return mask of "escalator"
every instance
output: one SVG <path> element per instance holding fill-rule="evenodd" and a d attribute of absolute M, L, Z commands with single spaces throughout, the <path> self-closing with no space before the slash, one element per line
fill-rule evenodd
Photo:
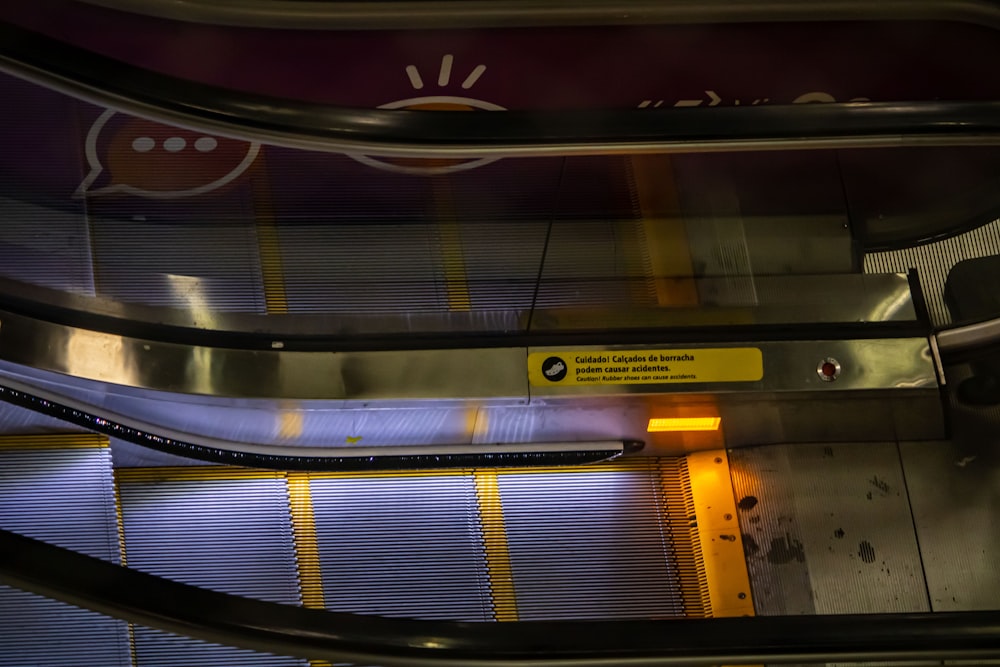
<path fill-rule="evenodd" d="M 993 3 L 908 3 L 877 8 L 837 2 L 746 7 L 739 3 L 636 3 L 630 12 L 594 1 L 561 8 L 531 2 L 357 3 L 42 0 L 0 7 L 0 133 L 7 148 L 0 171 L 0 665 L 407 665 L 930 664 L 1000 660 L 1000 578 L 995 567 L 1000 367 L 996 355 L 1000 242 L 996 90 L 983 65 L 998 56 Z M 927 39 L 955 47 L 929 57 Z"/>
<path fill-rule="evenodd" d="M 722 510 L 692 496 L 688 463 L 682 459 L 641 459 L 574 470 L 544 468 L 357 475 L 330 473 L 281 473 L 217 467 L 112 469 L 107 440 L 81 435 L 6 437 L 4 445 L 4 497 L 27 499 L 18 512 L 26 522 L 9 528 L 140 570 L 216 590 L 276 602 L 383 616 L 467 621 L 665 617 L 709 615 L 721 592 L 709 589 L 692 511 L 703 517 Z M 109 664 L 246 664 L 306 664 L 301 660 L 253 655 L 118 622 L 5 588 L 5 628 L 25 615 L 61 621 L 49 628 L 71 661 L 94 645 L 106 646 Z M 5 660 L 57 663 L 61 660 L 25 626 L 5 632 L 6 646 L 21 645 Z M 741 598 L 733 594 L 728 611 L 752 612 L 744 574 Z M 731 566 L 742 566 L 737 542 L 725 542 Z M 715 455 L 695 459 L 694 470 L 712 473 Z M 41 487 L 24 479 L 44 478 Z M 60 484 L 67 476 L 81 483 Z M 43 513 L 45 524 L 34 522 Z"/>

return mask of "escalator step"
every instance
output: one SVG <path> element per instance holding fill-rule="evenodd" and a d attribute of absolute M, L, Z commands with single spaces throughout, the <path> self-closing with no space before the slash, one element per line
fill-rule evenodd
<path fill-rule="evenodd" d="M 106 438 L 87 434 L 16 436 L 0 437 L 0 526 L 5 529 L 117 563 L 121 560 L 110 452 Z M 0 585 L 0 667 L 23 667 L 36 664 L 57 667 L 79 667 L 81 656 L 87 656 L 87 664 L 107 667 L 131 665 L 128 625 L 124 622 Z"/>

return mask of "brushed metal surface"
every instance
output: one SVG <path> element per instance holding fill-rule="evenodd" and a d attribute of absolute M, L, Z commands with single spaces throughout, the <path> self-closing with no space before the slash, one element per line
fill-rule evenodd
<path fill-rule="evenodd" d="M 880 340 L 761 343 L 766 373 L 762 382 L 640 387 L 606 387 L 591 395 L 572 390 L 562 395 L 528 396 L 525 350 L 509 349 L 335 354 L 212 350 L 245 359 L 266 355 L 270 362 L 194 389 L 219 390 L 219 396 L 155 390 L 145 385 L 161 381 L 149 367 L 131 366 L 120 383 L 100 382 L 0 361 L 0 378 L 11 387 L 167 437 L 229 449 L 239 446 L 319 447 L 523 443 L 636 439 L 652 445 L 646 453 L 665 456 L 714 447 L 805 441 L 874 441 L 893 438 L 943 438 L 944 418 L 926 341 L 919 339 Z M 712 411 L 722 417 L 722 433 L 711 442 L 646 434 L 647 419 L 679 411 Z M 334 368 L 346 382 L 326 400 L 281 397 L 280 393 L 306 395 L 319 385 L 306 376 Z M 816 372 L 817 360 L 837 356 L 843 369 L 837 382 L 822 382 Z M 94 363 L 94 358 L 77 349 L 80 364 Z M 274 388 L 278 396 L 251 398 Z M 489 359 L 480 375 L 478 361 Z M 0 343 L 9 327 L 0 328 Z M 227 396 L 229 386 L 241 393 Z M 319 362 L 309 367 L 310 356 Z"/>
<path fill-rule="evenodd" d="M 305 352 L 276 349 L 264 351 L 165 343 L 61 325 L 0 311 L 0 359 L 25 366 L 128 387 L 237 398 L 311 399 L 363 401 L 438 398 L 525 398 L 528 393 L 525 352 L 524 348 L 448 349 L 372 352 Z M 723 392 L 752 388 L 773 391 L 877 389 L 918 389 L 936 386 L 937 381 L 927 339 L 919 338 L 764 342 L 729 346 L 760 348 L 764 361 L 764 375 L 760 382 L 647 385 L 632 388 L 632 393 Z M 554 384 L 532 388 L 531 396 L 622 393 L 619 387 L 570 387 Z M 675 346 L 665 342 L 641 347 L 629 346 L 530 347 L 528 353 L 568 350 L 625 350 Z M 843 366 L 836 383 L 825 383 L 816 374 L 817 362 L 833 357 Z M 695 349 L 721 345 L 697 344 L 684 347 Z"/>
<path fill-rule="evenodd" d="M 758 613 L 767 615 L 789 613 L 876 613 L 928 611 L 930 607 L 896 443 L 828 445 L 792 445 L 734 450 L 730 459 L 740 522 Z"/>
<path fill-rule="evenodd" d="M 764 373 L 760 382 L 589 387 L 528 387 L 527 354 L 565 348 L 510 348 L 353 352 L 257 351 L 156 342 L 59 325 L 7 313 L 0 316 L 0 356 L 4 377 L 48 389 L 50 400 L 74 399 L 84 411 L 95 407 L 131 418 L 137 428 L 168 431 L 183 440 L 220 439 L 235 444 L 276 444 L 289 446 L 420 445 L 633 439 L 657 442 L 657 454 L 679 454 L 699 448 L 683 441 L 668 442 L 644 437 L 643 423 L 663 410 L 708 407 L 717 410 L 724 422 L 723 437 L 704 446 L 816 441 L 940 438 L 944 433 L 936 376 L 927 340 L 916 338 L 742 343 L 762 350 Z M 899 275 L 858 280 L 852 293 L 863 295 L 870 284 L 878 297 L 862 317 L 876 319 L 906 318 L 909 296 Z M 842 369 L 836 382 L 824 382 L 817 373 L 817 362 L 834 357 Z M 502 412 L 516 405 L 527 405 L 539 412 Z M 612 346 L 573 349 L 638 349 Z"/>
<path fill-rule="evenodd" d="M 763 379 L 757 382 L 669 384 L 565 386 L 558 384 L 531 387 L 532 398 L 565 395 L 603 395 L 625 393 L 689 393 L 709 391 L 713 393 L 744 392 L 748 389 L 777 392 L 812 390 L 834 392 L 846 390 L 883 389 L 911 390 L 936 387 L 937 381 L 928 341 L 922 338 L 895 339 L 823 340 L 746 343 L 739 345 L 714 345 L 710 344 L 626 346 L 553 346 L 528 348 L 529 354 L 540 353 L 622 351 L 665 348 L 692 349 L 728 347 L 757 347 L 763 352 Z M 837 359 L 843 368 L 836 382 L 824 382 L 817 373 L 817 363 L 828 358 Z"/>
<path fill-rule="evenodd" d="M 8 361 L 72 376 L 115 384 L 183 393 L 248 398 L 276 398 L 368 401 L 374 399 L 414 399 L 443 397 L 480 398 L 523 397 L 528 392 L 523 350 L 509 348 L 370 352 L 312 352 L 240 350 L 155 342 L 42 322 L 6 313 L 0 316 L 0 356 Z"/>
<path fill-rule="evenodd" d="M 1000 447 L 996 410 L 968 408 L 957 405 L 953 405 L 954 436 L 949 440 L 938 442 L 905 442 L 900 445 L 916 530 L 919 540 L 931 603 L 933 611 L 958 611 L 1000 609 Z"/>

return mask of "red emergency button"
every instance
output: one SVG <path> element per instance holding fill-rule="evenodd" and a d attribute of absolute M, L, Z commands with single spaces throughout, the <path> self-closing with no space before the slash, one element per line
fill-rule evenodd
<path fill-rule="evenodd" d="M 841 365 L 836 359 L 830 358 L 826 358 L 817 365 L 817 373 L 821 380 L 828 382 L 831 382 L 835 380 L 839 377 L 841 370 Z"/>

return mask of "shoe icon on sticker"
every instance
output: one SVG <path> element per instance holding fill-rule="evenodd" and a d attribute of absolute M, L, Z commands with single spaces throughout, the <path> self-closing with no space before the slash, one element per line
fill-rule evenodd
<path fill-rule="evenodd" d="M 543 361 L 541 368 L 545 378 L 553 382 L 557 382 L 565 378 L 567 371 L 567 367 L 564 361 L 558 357 L 549 357 Z"/>

